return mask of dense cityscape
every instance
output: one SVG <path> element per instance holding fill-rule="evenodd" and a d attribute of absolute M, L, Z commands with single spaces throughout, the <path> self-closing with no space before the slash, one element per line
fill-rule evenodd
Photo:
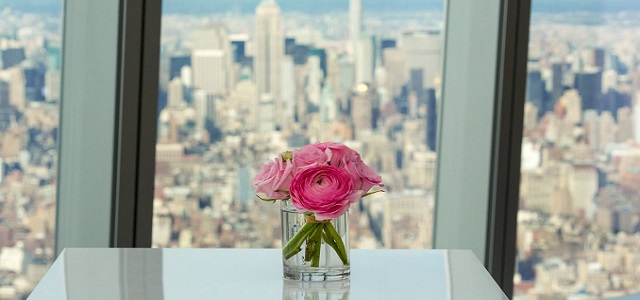
<path fill-rule="evenodd" d="M 530 35 L 529 62 L 524 123 L 520 208 L 518 219 L 516 294 L 529 295 L 528 299 L 608 299 L 640 292 L 640 110 L 635 104 L 640 100 L 640 68 L 638 62 L 640 50 L 640 33 L 637 13 L 595 14 L 568 13 L 561 16 L 534 16 Z M 560 18 L 564 18 L 563 24 L 558 24 Z"/>
<path fill-rule="evenodd" d="M 302 13 L 282 14 L 276 2 L 264 1 L 256 9 L 255 14 L 214 16 L 209 18 L 180 15 L 165 15 L 163 22 L 160 103 L 157 152 L 153 245 L 160 247 L 280 247 L 279 205 L 263 203 L 256 198 L 249 182 L 262 163 L 284 151 L 319 141 L 340 141 L 359 151 L 366 162 L 379 171 L 385 180 L 386 193 L 362 201 L 357 210 L 351 212 L 351 244 L 355 248 L 431 248 L 437 105 L 439 94 L 441 48 L 441 13 L 401 13 L 371 18 L 364 23 L 360 1 L 353 1 L 352 11 L 314 18 Z"/>
<path fill-rule="evenodd" d="M 350 213 L 351 248 L 430 248 L 433 223 L 437 119 L 439 110 L 443 32 L 443 11 L 363 12 L 361 1 L 352 0 L 349 11 L 315 14 L 280 10 L 276 2 L 264 0 L 253 13 L 229 13 L 203 16 L 165 13 L 162 26 L 160 87 L 152 243 L 154 247 L 223 247 L 246 248 L 280 247 L 280 205 L 262 202 L 256 198 L 250 180 L 262 164 L 280 152 L 318 141 L 340 141 L 359 151 L 366 162 L 382 175 L 387 192 L 364 199 Z M 514 280 L 516 299 L 603 299 L 640 292 L 640 175 L 640 111 L 633 108 L 640 94 L 638 13 L 534 14 L 531 32 L 524 130 L 520 211 L 518 218 L 517 267 Z M 0 299 L 20 299 L 27 296 L 54 259 L 58 108 L 60 101 L 61 33 L 59 17 L 5 10 L 0 10 L 0 261 Z"/>

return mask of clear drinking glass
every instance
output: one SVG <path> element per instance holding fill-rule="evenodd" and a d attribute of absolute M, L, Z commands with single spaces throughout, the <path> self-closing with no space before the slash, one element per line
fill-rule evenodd
<path fill-rule="evenodd" d="M 299 252 L 287 259 L 283 251 L 283 274 L 285 279 L 304 281 L 331 281 L 344 279 L 348 278 L 350 274 L 349 257 L 349 244 L 348 211 L 344 214 L 323 224 L 324 228 L 320 246 L 320 250 L 318 266 L 312 266 L 309 253 L 312 248 L 307 246 L 312 244 L 307 240 L 301 243 Z M 286 246 L 308 222 L 314 223 L 313 219 L 303 213 L 298 212 L 290 201 L 281 201 L 282 238 L 283 250 Z M 334 243 L 331 246 L 326 240 L 332 236 L 328 233 L 332 230 L 336 230 L 332 233 L 340 237 L 341 242 L 344 246 L 344 257 L 340 257 L 335 248 L 341 246 Z"/>

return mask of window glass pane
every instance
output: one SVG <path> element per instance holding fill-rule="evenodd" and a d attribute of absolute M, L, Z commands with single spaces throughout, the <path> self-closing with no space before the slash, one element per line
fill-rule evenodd
<path fill-rule="evenodd" d="M 0 299 L 24 299 L 48 269 L 54 258 L 54 245 L 56 198 L 58 107 L 60 100 L 61 48 L 61 6 L 59 1 L 47 1 L 46 5 L 32 1 L 0 1 L 0 236 Z"/>
<path fill-rule="evenodd" d="M 265 0 L 259 3 L 214 1 L 165 1 L 163 8 L 159 112 L 152 243 L 154 247 L 279 247 L 281 239 L 279 205 L 262 202 L 256 198 L 250 182 L 260 166 L 281 152 L 319 141 L 340 141 L 360 152 L 365 162 L 382 175 L 387 192 L 367 197 L 350 210 L 351 244 L 353 248 L 430 248 L 432 242 L 436 129 L 440 92 L 443 28 L 442 1 L 334 1 L 310 2 Z"/>
<path fill-rule="evenodd" d="M 514 281 L 516 299 L 617 299 L 623 295 L 640 293 L 640 189 L 640 110 L 637 105 L 640 100 L 640 69 L 638 65 L 640 33 L 639 6 L 635 1 L 538 1 L 533 1 L 529 47 L 528 73 L 524 119 L 520 198 L 517 238 L 517 263 Z"/>

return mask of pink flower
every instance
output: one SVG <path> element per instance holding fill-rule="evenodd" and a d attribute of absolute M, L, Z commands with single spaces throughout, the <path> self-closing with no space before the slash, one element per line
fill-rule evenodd
<path fill-rule="evenodd" d="M 328 159 L 326 154 L 321 150 L 313 144 L 307 145 L 299 149 L 293 150 L 293 162 L 295 169 L 294 173 L 300 172 L 301 170 L 311 166 L 324 165 L 326 164 Z"/>
<path fill-rule="evenodd" d="M 351 176 L 354 182 L 355 189 L 362 190 L 364 195 L 374 186 L 378 186 L 383 187 L 381 176 L 363 162 L 358 152 L 342 144 L 333 142 L 324 142 L 305 146 L 303 149 L 308 149 L 304 152 L 311 152 L 315 153 L 318 151 L 312 150 L 315 148 L 325 153 L 328 165 L 346 169 Z M 321 160 L 318 160 L 318 165 L 322 165 Z M 296 163 L 296 172 L 299 171 Z M 295 163 L 295 154 L 294 156 L 294 165 Z"/>
<path fill-rule="evenodd" d="M 263 194 L 269 199 L 278 199 L 283 200 L 289 198 L 288 194 L 280 191 L 288 191 L 290 187 L 293 175 L 294 166 L 291 160 L 286 160 L 285 163 L 280 155 L 276 159 L 266 164 L 262 164 L 261 170 L 253 179 L 252 185 L 256 190 L 257 193 Z"/>
<path fill-rule="evenodd" d="M 356 189 L 361 189 L 365 195 L 373 186 L 378 186 L 383 187 L 382 180 L 381 176 L 368 166 L 359 158 L 355 161 L 346 163 L 346 168 L 352 177 L 355 183 Z"/>
<path fill-rule="evenodd" d="M 344 167 L 347 161 L 356 159 L 360 159 L 358 152 L 342 144 L 333 142 L 325 142 L 321 143 L 317 143 L 309 146 L 314 146 L 321 150 L 327 155 L 328 163 L 333 166 L 340 167 Z"/>
<path fill-rule="evenodd" d="M 313 166 L 305 169 L 295 175 L 292 181 L 290 189 L 292 204 L 301 212 L 313 212 L 315 215 L 315 219 L 319 221 L 331 219 L 338 217 L 348 210 L 351 203 L 357 202 L 364 193 L 360 190 L 355 189 L 354 183 L 349 173 L 344 169 L 333 166 L 323 165 L 325 166 Z"/>

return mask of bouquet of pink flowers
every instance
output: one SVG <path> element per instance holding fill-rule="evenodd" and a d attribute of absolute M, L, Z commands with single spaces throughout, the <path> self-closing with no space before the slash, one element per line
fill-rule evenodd
<path fill-rule="evenodd" d="M 345 265 L 349 264 L 342 239 L 336 232 L 334 227 L 329 221 L 342 215 L 348 210 L 351 204 L 355 203 L 361 198 L 384 190 L 369 191 L 375 186 L 383 187 L 382 180 L 380 176 L 363 162 L 358 152 L 340 143 L 325 142 L 308 145 L 296 150 L 285 152 L 268 163 L 262 165 L 260 172 L 253 178 L 253 185 L 261 200 L 274 202 L 278 200 L 290 200 L 299 213 L 304 213 L 307 222 L 283 248 L 283 255 L 286 260 L 300 252 L 302 244 L 306 241 L 306 249 L 305 260 L 309 260 L 312 267 L 317 267 L 319 263 L 321 241 L 332 247 Z"/>

